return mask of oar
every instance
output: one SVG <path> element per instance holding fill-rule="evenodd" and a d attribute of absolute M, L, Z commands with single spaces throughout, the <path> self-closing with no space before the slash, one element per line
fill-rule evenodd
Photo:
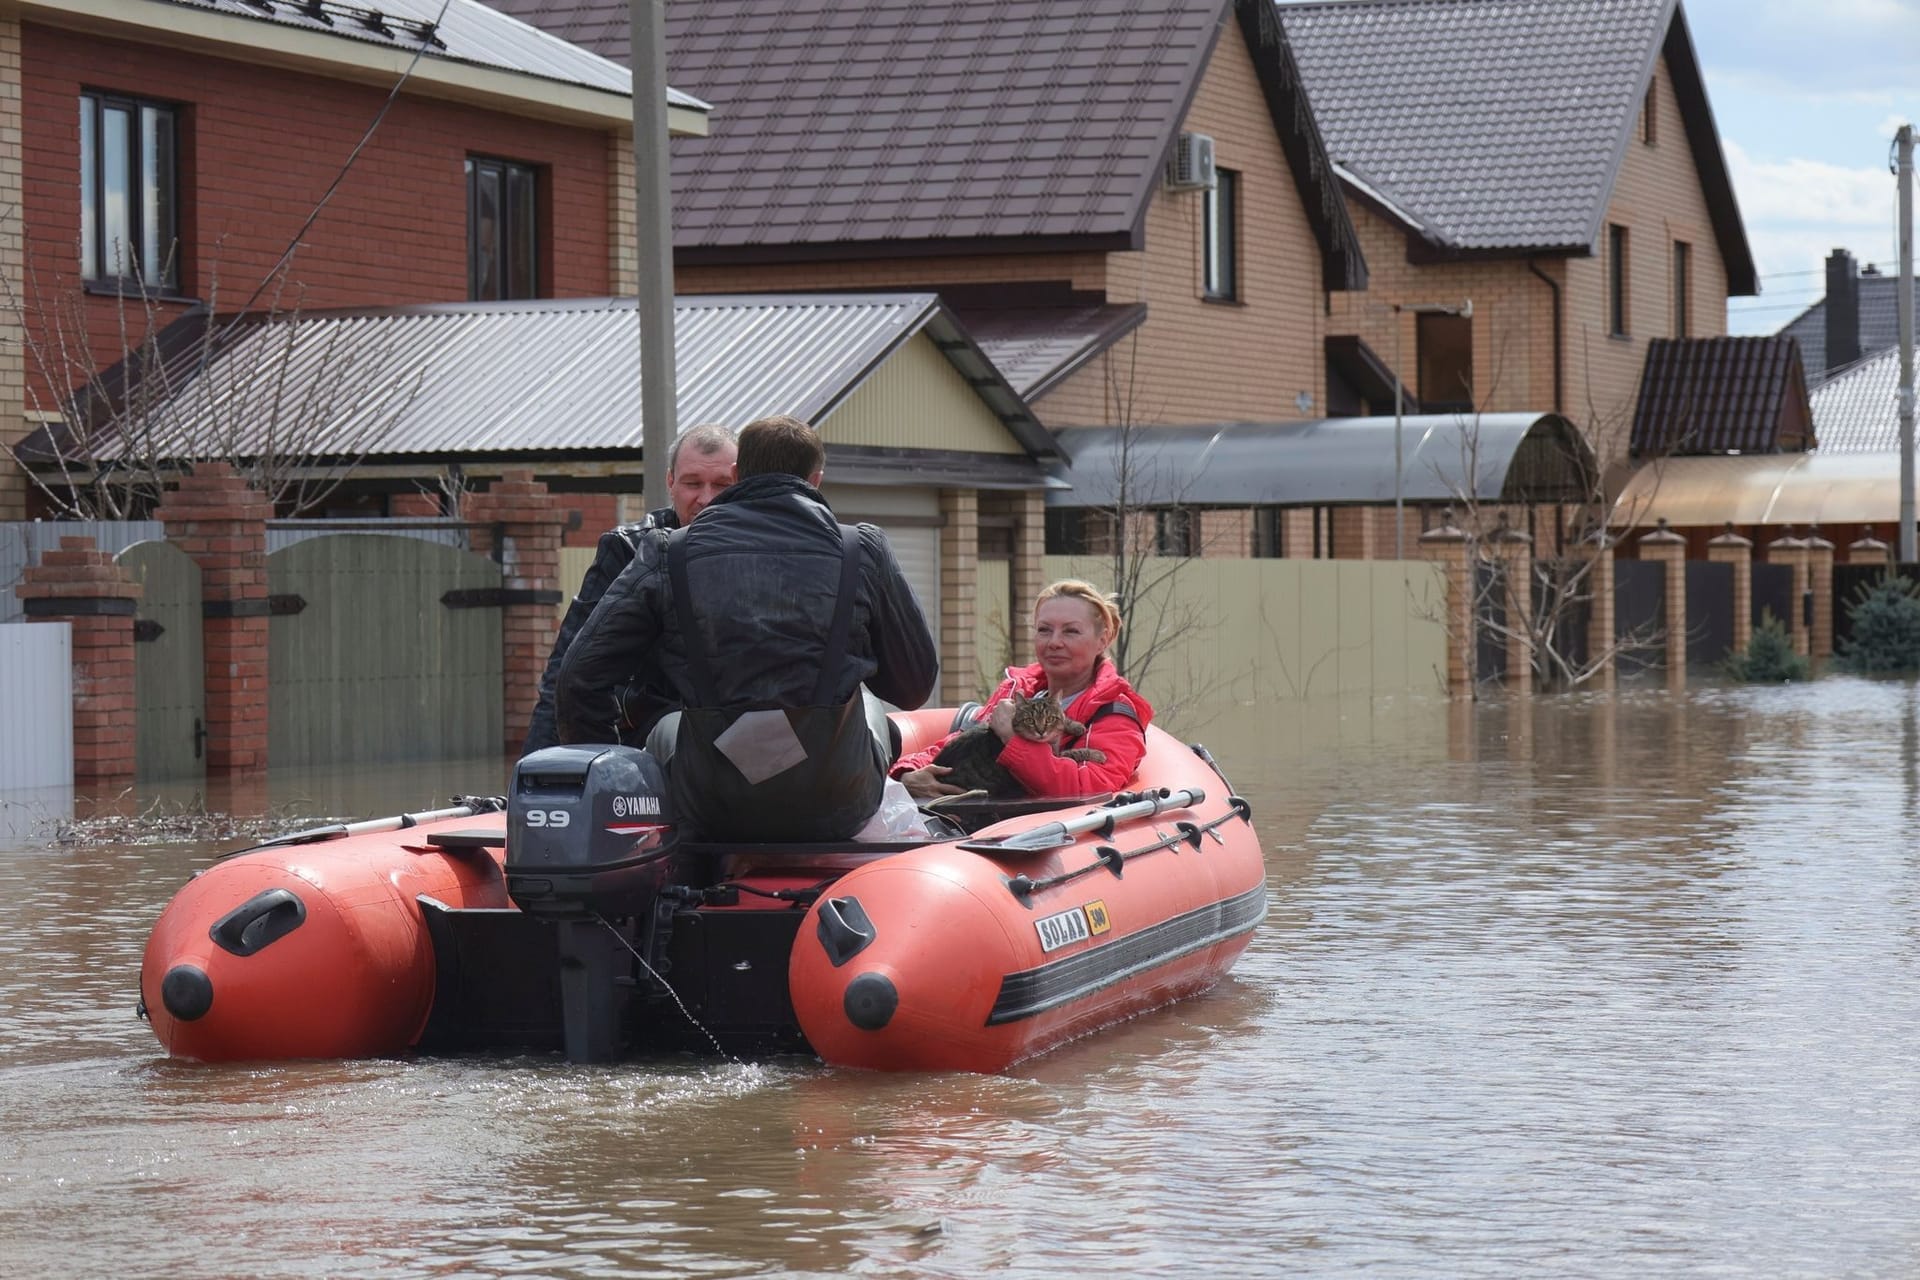
<path fill-rule="evenodd" d="M 1194 807 L 1205 801 L 1205 792 L 1197 787 L 1175 791 L 1162 790 L 1136 799 L 1104 807 L 1073 817 L 1055 821 L 999 840 L 967 842 L 963 847 L 993 850 L 1039 851 L 1071 845 L 1078 834 L 1104 829 L 1110 832 L 1115 823 L 1133 818 L 1156 815 L 1167 810 Z"/>
<path fill-rule="evenodd" d="M 222 856 L 229 857 L 261 849 L 301 844 L 374 832 L 405 829 L 425 823 L 498 811 L 503 805 L 493 798 L 471 798 L 464 803 L 442 809 L 401 814 L 351 823 L 333 823 L 276 837 Z"/>

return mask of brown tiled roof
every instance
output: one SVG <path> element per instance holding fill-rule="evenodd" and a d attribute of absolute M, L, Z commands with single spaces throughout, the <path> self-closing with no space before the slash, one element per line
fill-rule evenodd
<path fill-rule="evenodd" d="M 672 149 L 676 258 L 689 264 L 877 254 L 1139 248 L 1146 208 L 1182 119 L 1226 23 L 1237 19 L 1252 51 L 1269 110 L 1320 245 L 1327 288 L 1364 288 L 1365 266 L 1285 35 L 1269 0 L 972 0 L 961 5 L 914 0 L 670 0 L 666 14 L 668 70 L 674 84 L 714 104 L 706 139 L 676 139 Z M 629 53 L 625 7 L 600 0 L 488 0 L 505 11 L 618 60 Z"/>
<path fill-rule="evenodd" d="M 1631 440 L 1633 456 L 1792 452 L 1813 448 L 1812 415 L 1798 346 L 1792 338 L 1776 337 L 1724 337 L 1693 339 L 1654 339 L 1649 342 Z"/>

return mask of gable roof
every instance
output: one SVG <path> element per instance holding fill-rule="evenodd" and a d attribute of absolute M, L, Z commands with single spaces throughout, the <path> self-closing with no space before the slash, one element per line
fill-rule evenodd
<path fill-rule="evenodd" d="M 1631 437 L 1630 454 L 1635 457 L 1804 451 L 1814 446 L 1813 425 L 1799 349 L 1791 339 L 1773 337 L 1656 338 L 1649 341 Z"/>
<path fill-rule="evenodd" d="M 298 433 L 301 452 L 321 457 L 387 458 L 571 453 L 639 457 L 641 448 L 639 347 L 633 298 L 574 298 L 506 303 L 463 303 L 248 316 L 219 336 L 203 365 L 206 313 L 189 313 L 160 336 L 172 395 L 152 408 L 142 435 L 152 456 L 192 458 L 209 451 L 250 457 L 273 446 L 263 432 Z M 740 423 L 773 411 L 819 421 L 843 403 L 890 355 L 923 330 L 1031 458 L 1053 456 L 1057 446 L 934 294 L 704 295 L 675 300 L 677 421 Z M 21 443 L 21 456 L 42 463 L 83 455 L 112 462 L 125 434 L 104 438 L 89 454 L 41 430 Z M 270 398 L 306 416 L 295 426 L 249 407 Z M 100 386 L 115 389 L 139 367 L 125 362 L 102 374 Z"/>
<path fill-rule="evenodd" d="M 1858 275 L 1859 349 L 1862 356 L 1869 356 L 1893 346 L 1898 341 L 1897 276 L 1868 270 Z M 1780 335 L 1798 340 L 1811 385 L 1816 387 L 1837 370 L 1826 366 L 1827 299 L 1821 298 L 1779 330 Z"/>
<path fill-rule="evenodd" d="M 1281 3 L 1279 10 L 1330 152 L 1363 194 L 1385 205 L 1437 250 L 1448 254 L 1589 253 L 1595 248 L 1648 84 L 1664 54 L 1733 295 L 1756 293 L 1757 276 L 1684 15 L 1674 0 L 1345 0 L 1335 3 Z"/>
<path fill-rule="evenodd" d="M 1266 0 L 983 0 L 954 5 L 911 0 L 675 0 L 667 6 L 667 66 L 674 81 L 725 105 L 705 140 L 672 150 L 676 252 L 683 264 L 758 261 L 849 255 L 1138 249 L 1162 167 L 1231 11 L 1237 11 L 1297 185 L 1320 244 L 1329 288 L 1363 287 L 1364 262 L 1282 30 Z M 627 29 L 604 0 L 491 0 L 500 7 L 614 57 L 627 55 Z"/>
<path fill-rule="evenodd" d="M 310 67 L 352 79 L 393 79 L 406 70 L 415 89 L 474 99 L 507 99 L 539 108 L 538 114 L 586 115 L 610 124 L 630 119 L 631 74 L 621 65 L 475 0 L 238 0 L 21 0 L 21 12 L 30 19 L 168 44 L 234 50 L 229 55 L 272 64 Z M 704 134 L 707 103 L 668 86 L 669 121 L 675 134 Z"/>

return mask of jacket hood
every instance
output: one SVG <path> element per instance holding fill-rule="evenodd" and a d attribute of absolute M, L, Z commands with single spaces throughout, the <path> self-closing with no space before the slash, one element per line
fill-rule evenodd
<path fill-rule="evenodd" d="M 1152 721 L 1152 707 L 1119 673 L 1110 659 L 1102 655 L 1096 670 L 1092 684 L 1069 703 L 1069 710 L 1076 708 L 1086 711 L 1111 702 L 1123 701 L 1132 706 L 1143 729 Z M 1036 663 L 1024 668 L 1009 668 L 1006 674 L 1022 697 L 1033 697 L 1046 688 L 1046 675 L 1040 664 Z"/>

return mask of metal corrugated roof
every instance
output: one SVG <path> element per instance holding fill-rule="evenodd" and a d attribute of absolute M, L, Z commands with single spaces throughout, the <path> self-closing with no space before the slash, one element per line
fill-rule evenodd
<path fill-rule="evenodd" d="M 1832 373 L 1810 396 L 1814 427 L 1821 444 L 1820 452 L 1827 454 L 1898 451 L 1898 408 L 1899 350 L 1894 346 Z"/>
<path fill-rule="evenodd" d="M 196 377 L 174 377 L 175 395 L 152 415 L 153 456 L 195 457 L 212 451 L 253 457 L 271 447 L 319 455 L 460 455 L 577 451 L 639 454 L 641 440 L 638 329 L 633 299 L 592 298 L 325 312 L 241 324 Z M 923 328 L 1033 455 L 1052 454 L 1053 446 L 1017 396 L 931 293 L 906 294 L 713 296 L 679 299 L 675 315 L 677 421 L 739 424 L 775 411 L 817 421 L 855 389 L 890 353 Z M 111 461 L 113 445 L 102 442 L 95 455 Z M 303 406 L 276 414 L 272 405 Z M 198 351 L 189 341 L 183 363 Z"/>
<path fill-rule="evenodd" d="M 1069 428 L 1057 434 L 1072 462 L 1054 469 L 1072 488 L 1048 494 L 1048 505 L 1068 507 L 1106 506 L 1115 503 L 1121 475 L 1128 476 L 1128 503 L 1142 506 L 1384 504 L 1394 500 L 1394 418 L 1375 417 L 1274 424 L 1233 423 L 1216 427 L 1096 428 Z M 1593 457 L 1573 424 L 1555 414 L 1505 413 L 1470 418 L 1459 415 L 1412 415 L 1402 419 L 1402 497 L 1409 502 L 1451 502 L 1470 492 L 1479 500 L 1500 501 L 1523 489 L 1535 496 L 1582 491 L 1581 475 L 1595 475 Z"/>
<path fill-rule="evenodd" d="M 428 24 L 442 47 L 427 46 L 426 56 L 494 68 L 623 95 L 631 93 L 631 75 L 624 66 L 474 0 L 365 0 L 351 8 L 376 13 L 393 20 L 382 32 L 341 12 L 324 19 L 310 15 L 305 5 L 286 0 L 155 0 L 161 4 L 209 10 L 235 17 L 276 24 L 409 52 L 420 47 L 419 28 Z M 709 110 L 703 101 L 669 87 L 666 92 L 671 105 L 697 111 Z"/>

